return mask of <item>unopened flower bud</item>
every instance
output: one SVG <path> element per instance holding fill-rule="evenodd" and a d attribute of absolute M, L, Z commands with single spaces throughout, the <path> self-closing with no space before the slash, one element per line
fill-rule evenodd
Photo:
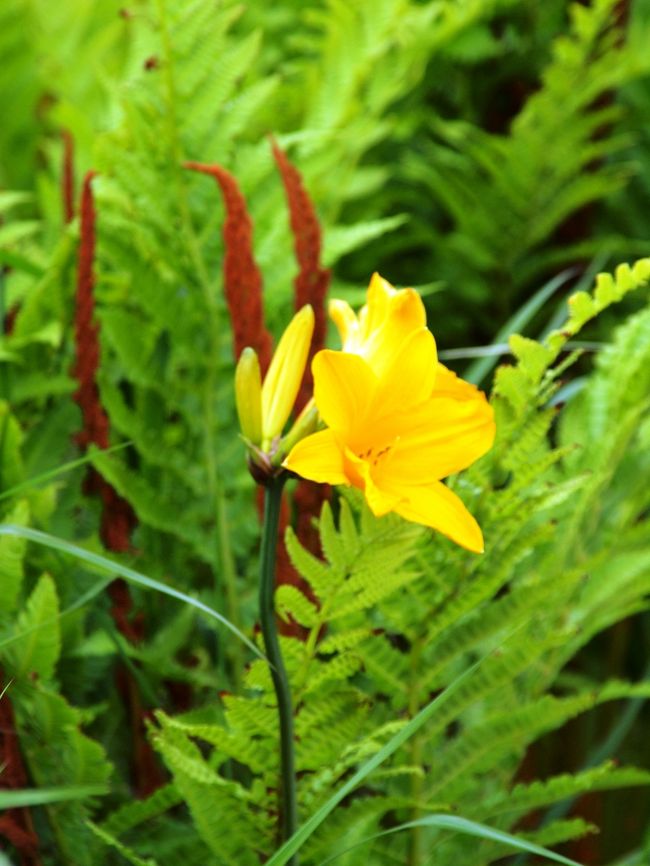
<path fill-rule="evenodd" d="M 260 445 L 262 441 L 262 388 L 259 361 L 255 350 L 247 346 L 242 352 L 236 368 L 235 379 L 235 387 L 236 405 L 242 434 L 249 442 L 255 445 Z"/>
<path fill-rule="evenodd" d="M 314 314 L 310 305 L 305 305 L 294 317 L 284 333 L 274 354 L 262 387 L 262 419 L 263 447 L 267 448 L 274 438 L 280 435 L 293 408 L 304 372 L 312 337 L 314 325 Z"/>

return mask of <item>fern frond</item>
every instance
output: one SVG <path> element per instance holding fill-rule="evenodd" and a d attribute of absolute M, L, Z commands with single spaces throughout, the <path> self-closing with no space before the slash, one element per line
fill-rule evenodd
<path fill-rule="evenodd" d="M 119 836 L 137 826 L 161 814 L 178 805 L 181 801 L 180 795 L 173 784 L 166 784 L 145 799 L 127 803 L 119 807 L 106 818 L 100 826 L 101 830 L 114 836 Z"/>
<path fill-rule="evenodd" d="M 158 714 L 158 720 L 162 727 L 153 734 L 154 744 L 160 751 L 173 773 L 175 785 L 190 809 L 197 831 L 219 863 L 248 866 L 256 863 L 260 852 L 268 851 L 270 838 L 268 819 L 262 823 L 251 809 L 251 795 L 238 783 L 222 777 L 203 759 L 198 748 L 178 726 L 169 726 L 164 715 Z"/>
<path fill-rule="evenodd" d="M 607 762 L 599 766 L 574 774 L 565 774 L 527 784 L 518 784 L 510 791 L 505 791 L 472 809 L 471 815 L 478 820 L 488 820 L 503 814 L 508 814 L 510 820 L 536 809 L 581 795 L 590 791 L 602 791 L 626 787 L 644 786 L 650 784 L 650 775 L 646 771 L 631 767 L 619 767 L 613 762 Z"/>
<path fill-rule="evenodd" d="M 87 826 L 92 832 L 96 836 L 107 846 L 116 850 L 126 861 L 134 866 L 158 866 L 155 860 L 148 858 L 145 859 L 139 856 L 131 849 L 118 840 L 113 833 L 101 826 L 99 826 L 88 820 Z"/>
<path fill-rule="evenodd" d="M 54 582 L 50 575 L 44 574 L 39 580 L 17 619 L 15 628 L 16 638 L 7 650 L 4 664 L 12 677 L 23 679 L 34 674 L 46 682 L 52 679 L 60 653 L 61 643 L 58 596 Z"/>

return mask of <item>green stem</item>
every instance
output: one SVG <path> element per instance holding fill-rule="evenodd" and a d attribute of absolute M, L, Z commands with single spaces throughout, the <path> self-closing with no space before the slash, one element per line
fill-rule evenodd
<path fill-rule="evenodd" d="M 216 488 L 214 496 L 216 511 L 216 522 L 219 560 L 225 598 L 225 606 L 228 618 L 236 627 L 241 627 L 239 601 L 237 589 L 236 574 L 226 511 L 225 495 L 222 487 L 220 475 L 217 470 L 215 474 L 216 480 Z M 232 669 L 231 673 L 234 690 L 238 693 L 240 689 L 243 669 L 243 647 L 233 644 L 230 650 Z"/>
<path fill-rule="evenodd" d="M 282 842 L 288 840 L 297 829 L 297 811 L 295 777 L 293 718 L 290 690 L 278 638 L 274 601 L 276 554 L 279 526 L 280 510 L 284 475 L 270 480 L 265 492 L 264 519 L 262 533 L 260 583 L 259 599 L 261 628 L 278 706 L 280 735 Z M 288 861 L 288 866 L 298 866 L 297 854 Z"/>

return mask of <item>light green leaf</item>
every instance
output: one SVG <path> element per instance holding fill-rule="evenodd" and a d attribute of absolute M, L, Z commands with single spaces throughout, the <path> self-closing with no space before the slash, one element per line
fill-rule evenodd
<path fill-rule="evenodd" d="M 54 581 L 49 575 L 45 574 L 40 579 L 28 600 L 25 609 L 17 619 L 16 630 L 23 633 L 19 640 L 15 641 L 7 655 L 5 664 L 11 675 L 16 678 L 21 678 L 28 674 L 35 673 L 42 679 L 47 681 L 52 678 L 60 651 L 60 632 L 58 620 L 59 609 L 58 598 Z M 49 627 L 46 629 L 39 627 L 47 623 Z"/>
<path fill-rule="evenodd" d="M 359 223 L 348 226 L 336 226 L 329 229 L 325 238 L 323 258 L 326 265 L 330 266 L 342 257 L 355 249 L 372 240 L 396 229 L 405 223 L 408 218 L 405 214 Z"/>
<path fill-rule="evenodd" d="M 42 224 L 38 221 L 19 221 L 0 227 L 0 246 L 9 246 L 34 235 L 39 229 Z"/>

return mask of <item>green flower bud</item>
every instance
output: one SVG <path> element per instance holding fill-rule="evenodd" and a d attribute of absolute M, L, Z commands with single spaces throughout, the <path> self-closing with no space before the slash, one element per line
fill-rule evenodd
<path fill-rule="evenodd" d="M 255 350 L 247 346 L 242 352 L 236 368 L 235 379 L 235 391 L 237 411 L 241 430 L 244 437 L 251 443 L 259 446 L 262 441 L 262 388 L 259 361 Z"/>

